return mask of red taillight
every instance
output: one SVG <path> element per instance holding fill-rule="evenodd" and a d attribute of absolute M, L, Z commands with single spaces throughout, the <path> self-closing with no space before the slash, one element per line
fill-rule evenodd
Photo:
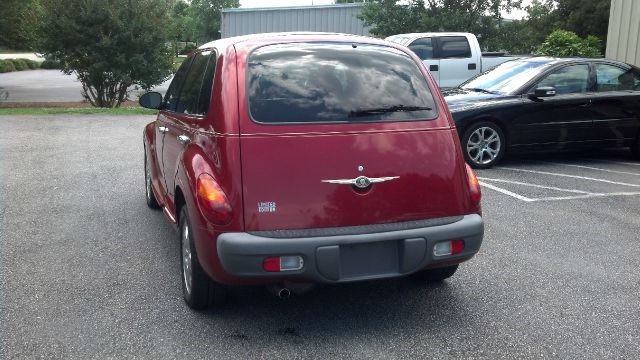
<path fill-rule="evenodd" d="M 453 240 L 455 241 L 451 241 L 451 254 L 458 254 L 463 252 L 464 248 L 465 245 L 464 240 Z"/>
<path fill-rule="evenodd" d="M 450 241 L 439 242 L 434 245 L 433 252 L 434 256 L 445 256 L 458 254 L 463 252 L 465 244 L 464 240 L 454 240 Z"/>
<path fill-rule="evenodd" d="M 204 216 L 213 223 L 220 225 L 228 224 L 232 218 L 232 209 L 225 194 L 211 175 L 207 174 L 201 174 L 197 180 L 197 187 L 196 191 L 197 195 L 197 202 L 200 209 Z"/>
<path fill-rule="evenodd" d="M 293 255 L 286 255 L 288 256 L 271 257 L 263 259 L 263 270 L 267 272 L 280 272 L 301 270 L 304 266 L 304 261 L 301 256 Z"/>
<path fill-rule="evenodd" d="M 268 272 L 279 272 L 280 270 L 280 258 L 278 257 L 273 257 L 271 258 L 265 258 L 263 262 L 263 269 Z"/>
<path fill-rule="evenodd" d="M 467 178 L 470 194 L 470 199 L 473 205 L 480 205 L 481 199 L 481 191 L 479 182 L 477 177 L 475 173 L 471 167 L 467 164 L 465 164 L 466 168 Z"/>

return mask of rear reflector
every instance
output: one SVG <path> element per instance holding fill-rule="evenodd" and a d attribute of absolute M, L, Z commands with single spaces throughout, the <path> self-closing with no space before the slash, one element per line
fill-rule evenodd
<path fill-rule="evenodd" d="M 281 256 L 279 257 L 275 257 L 265 258 L 263 261 L 263 270 L 268 272 L 272 272 L 293 271 L 303 269 L 304 263 L 302 256 Z"/>
<path fill-rule="evenodd" d="M 448 241 L 436 243 L 434 247 L 433 252 L 435 256 L 439 256 L 454 255 L 463 252 L 464 248 L 464 240 L 454 240 L 452 241 Z"/>

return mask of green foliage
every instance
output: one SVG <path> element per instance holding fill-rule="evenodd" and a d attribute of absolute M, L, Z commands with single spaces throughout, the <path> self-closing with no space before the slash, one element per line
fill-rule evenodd
<path fill-rule="evenodd" d="M 590 34 L 597 37 L 603 41 L 606 41 L 611 1 L 609 0 L 554 0 L 557 4 L 557 12 L 560 19 L 563 19 L 562 28 L 574 32 L 581 37 L 585 37 Z M 604 50 L 603 45 L 600 49 Z"/>
<path fill-rule="evenodd" d="M 2 0 L 0 7 L 0 46 L 15 49 L 24 50 L 33 48 L 38 37 L 37 29 L 37 25 L 42 14 L 42 8 L 39 0 Z"/>
<path fill-rule="evenodd" d="M 128 98 L 128 88 L 135 84 L 147 89 L 162 82 L 172 71 L 173 53 L 170 47 L 166 45 L 170 41 L 167 2 L 163 0 L 43 0 L 48 15 L 41 24 L 43 39 L 39 45 L 40 50 L 50 59 L 58 61 L 63 65 L 63 71 L 68 74 L 76 73 L 83 87 L 83 95 L 93 106 L 104 107 L 117 107 Z"/>
<path fill-rule="evenodd" d="M 14 66 L 16 71 L 19 71 L 28 70 L 29 68 L 28 64 L 26 63 L 24 59 L 10 59 Z"/>
<path fill-rule="evenodd" d="M 367 3 L 363 8 L 360 17 L 365 26 L 372 26 L 370 34 L 380 37 L 384 37 L 401 33 L 427 31 L 423 29 L 422 20 L 426 13 L 423 0 L 412 0 L 407 6 L 398 1 L 392 0 L 377 0 Z"/>
<path fill-rule="evenodd" d="M 365 5 L 361 14 L 361 18 L 366 25 L 373 27 L 371 33 L 377 36 L 382 37 L 400 33 L 451 31 L 468 32 L 476 34 L 482 46 L 487 47 L 494 44 L 499 32 L 502 21 L 501 12 L 515 9 L 520 7 L 520 0 L 426 0 L 397 1 L 393 0 L 375 0 Z"/>
<path fill-rule="evenodd" d="M 43 69 L 62 69 L 63 67 L 59 61 L 49 59 L 45 59 L 40 65 L 40 68 Z"/>
<path fill-rule="evenodd" d="M 192 26 L 194 39 L 200 44 L 221 38 L 220 30 L 221 22 L 221 10 L 224 8 L 236 8 L 240 6 L 239 0 L 192 0 L 188 10 L 189 16 L 193 21 Z"/>
<path fill-rule="evenodd" d="M 372 34 L 381 37 L 402 33 L 450 31 L 470 32 L 477 36 L 483 49 L 492 50 L 504 50 L 512 53 L 529 54 L 534 52 L 552 31 L 560 29 L 565 29 L 576 32 L 579 36 L 594 35 L 600 40 L 600 51 L 604 51 L 604 43 L 608 25 L 610 0 L 533 0 L 524 7 L 528 15 L 522 20 L 504 21 L 501 13 L 522 8 L 522 0 L 371 0 L 365 5 L 361 17 L 365 24 L 372 27 Z"/>
<path fill-rule="evenodd" d="M 175 41 L 193 41 L 193 26 L 194 22 L 189 16 L 189 4 L 181 0 L 177 0 L 174 4 L 170 12 L 170 17 L 172 20 L 172 31 Z"/>
<path fill-rule="evenodd" d="M 572 32 L 564 30 L 557 30 L 552 32 L 538 49 L 536 54 L 557 57 L 601 57 L 602 55 L 600 50 L 601 44 L 599 39 L 594 36 L 587 36 L 587 38 L 581 38 L 576 34 Z"/>
<path fill-rule="evenodd" d="M 190 53 L 197 48 L 194 44 L 188 43 L 184 46 L 184 48 L 178 53 L 181 55 L 186 55 Z"/>
<path fill-rule="evenodd" d="M 23 59 L 24 61 L 27 65 L 30 70 L 31 68 L 31 70 L 40 68 L 40 63 L 36 61 L 28 59 Z"/>
<path fill-rule="evenodd" d="M 0 58 L 0 73 L 4 73 L 16 71 L 16 69 L 12 61 L 8 60 L 1 60 Z"/>

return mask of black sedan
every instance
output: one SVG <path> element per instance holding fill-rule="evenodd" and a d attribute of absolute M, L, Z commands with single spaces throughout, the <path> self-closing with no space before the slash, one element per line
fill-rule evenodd
<path fill-rule="evenodd" d="M 589 147 L 630 147 L 636 157 L 640 159 L 640 69 L 624 63 L 606 59 L 597 59 L 532 57 L 506 62 L 468 81 L 457 88 L 442 90 L 457 127 L 467 162 L 474 168 L 488 168 L 498 163 L 506 152 L 531 152 L 565 150 Z"/>

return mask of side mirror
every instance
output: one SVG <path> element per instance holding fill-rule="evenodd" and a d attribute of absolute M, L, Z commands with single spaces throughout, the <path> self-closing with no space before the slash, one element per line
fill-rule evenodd
<path fill-rule="evenodd" d="M 531 98 L 532 97 L 535 98 L 539 98 L 552 97 L 556 95 L 556 89 L 553 87 L 539 87 L 534 90 L 534 92 L 529 94 Z"/>
<path fill-rule="evenodd" d="M 162 104 L 162 96 L 160 93 L 156 92 L 147 92 L 139 98 L 139 103 L 142 107 L 150 109 L 160 109 L 160 108 Z"/>

